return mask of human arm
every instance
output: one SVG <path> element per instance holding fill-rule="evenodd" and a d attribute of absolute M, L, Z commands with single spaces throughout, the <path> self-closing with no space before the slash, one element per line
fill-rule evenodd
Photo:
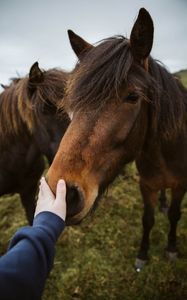
<path fill-rule="evenodd" d="M 31 299 L 33 300 L 41 298 L 42 293 L 46 279 L 52 267 L 55 253 L 55 244 L 60 234 L 64 228 L 65 224 L 64 222 L 66 214 L 65 193 L 65 183 L 60 181 L 57 186 L 57 193 L 56 200 L 44 179 L 42 179 L 40 189 L 38 201 L 34 221 L 32 227 L 25 227 L 19 230 L 14 236 L 10 244 L 8 252 L 4 256 L 0 258 L 0 286 L 1 296 L 3 300 L 7 300 L 22 299 L 27 300 Z"/>

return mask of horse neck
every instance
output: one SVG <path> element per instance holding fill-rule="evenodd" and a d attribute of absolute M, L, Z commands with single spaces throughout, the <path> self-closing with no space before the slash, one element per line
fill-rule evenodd
<path fill-rule="evenodd" d="M 157 62 L 150 58 L 150 74 L 153 79 L 153 87 L 150 93 L 149 97 L 151 101 L 149 105 L 150 133 L 151 136 L 162 141 L 171 140 L 175 139 L 180 135 L 187 131 L 186 125 L 187 121 L 187 91 L 179 80 L 170 73 L 162 66 Z"/>

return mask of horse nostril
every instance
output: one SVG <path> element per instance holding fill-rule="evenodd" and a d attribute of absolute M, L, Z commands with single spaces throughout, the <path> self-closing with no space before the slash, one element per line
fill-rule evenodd
<path fill-rule="evenodd" d="M 71 185 L 67 185 L 66 204 L 67 202 L 67 219 L 72 217 L 79 213 L 83 208 L 84 207 L 84 203 L 83 196 L 80 190 L 75 186 Z"/>

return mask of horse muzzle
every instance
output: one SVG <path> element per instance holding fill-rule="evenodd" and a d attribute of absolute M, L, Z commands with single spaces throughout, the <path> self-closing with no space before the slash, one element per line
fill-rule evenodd
<path fill-rule="evenodd" d="M 66 185 L 67 191 L 66 196 L 67 210 L 66 221 L 66 225 L 75 225 L 80 223 L 81 221 L 76 218 L 76 214 L 77 215 L 83 210 L 84 206 L 84 199 L 83 194 L 79 188 L 78 186 L 77 186 L 69 184 Z"/>

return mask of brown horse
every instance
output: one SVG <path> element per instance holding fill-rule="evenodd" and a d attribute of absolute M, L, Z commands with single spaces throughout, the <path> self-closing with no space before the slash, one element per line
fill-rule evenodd
<path fill-rule="evenodd" d="M 35 194 L 37 189 L 38 181 L 45 167 L 43 155 L 45 155 L 50 163 L 54 157 L 62 137 L 69 123 L 69 117 L 65 114 L 59 119 L 57 113 L 57 104 L 63 99 L 65 82 L 66 82 L 68 74 L 60 70 L 53 69 L 46 71 L 41 71 L 38 66 L 36 62 L 31 68 L 29 76 L 22 78 L 13 79 L 11 84 L 0 94 L 0 149 L 1 153 L 0 158 L 0 196 L 9 193 L 19 193 L 29 222 L 32 223 L 32 221 L 35 205 Z"/>
<path fill-rule="evenodd" d="M 74 206 L 74 214 L 68 215 L 67 224 L 79 223 L 96 203 L 102 193 L 118 174 L 123 166 L 129 162 L 135 160 L 140 174 L 140 187 L 144 203 L 143 228 L 143 235 L 136 265 L 137 269 L 143 266 L 148 257 L 149 235 L 154 223 L 154 208 L 158 198 L 157 194 L 160 189 L 172 188 L 172 199 L 169 211 L 170 231 L 168 237 L 167 251 L 172 258 L 177 253 L 176 242 L 176 231 L 177 223 L 180 218 L 180 205 L 187 187 L 187 92 L 180 82 L 173 77 L 161 64 L 149 56 L 153 42 L 153 22 L 149 13 L 142 7 L 132 29 L 130 39 L 120 36 L 115 37 L 104 40 L 94 47 L 69 30 L 69 36 L 72 47 L 79 59 L 78 64 L 68 79 L 64 101 L 62 105 L 71 116 L 72 121 L 62 140 L 54 160 L 47 174 L 49 184 L 54 192 L 57 181 L 61 176 L 67 181 L 70 192 L 73 185 L 77 190 L 77 196 L 71 206 Z"/>

